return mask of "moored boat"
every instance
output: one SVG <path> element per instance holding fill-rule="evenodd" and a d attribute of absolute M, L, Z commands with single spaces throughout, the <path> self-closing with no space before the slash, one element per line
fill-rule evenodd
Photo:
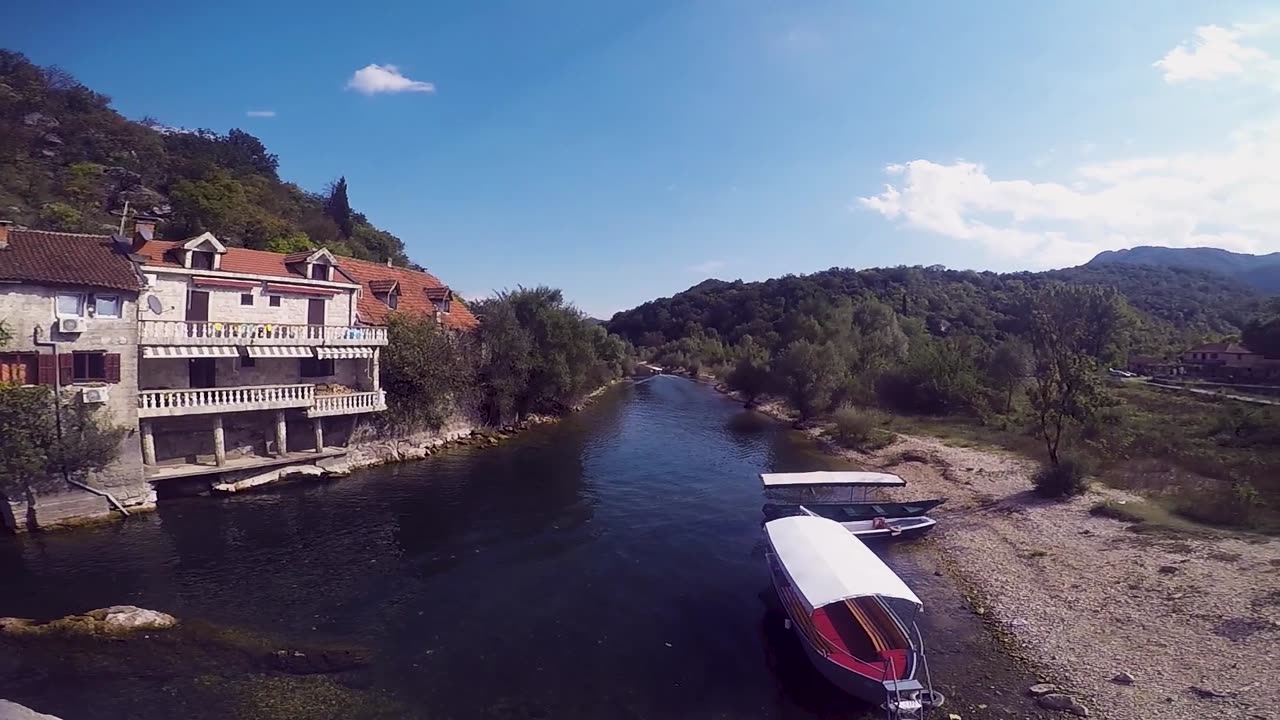
<path fill-rule="evenodd" d="M 936 525 L 936 521 L 926 516 L 902 518 L 888 518 L 878 517 L 868 520 L 858 520 L 838 523 L 847 531 L 864 541 L 886 539 L 910 539 L 924 534 Z M 798 506 L 801 513 L 810 517 L 823 517 L 804 506 Z"/>
<path fill-rule="evenodd" d="M 764 473 L 760 475 L 767 499 L 783 502 L 808 503 L 854 503 L 866 500 L 870 488 L 904 487 L 907 483 L 900 477 L 891 473 L 856 471 L 814 471 L 790 473 Z"/>
<path fill-rule="evenodd" d="M 923 605 L 911 589 L 866 546 L 839 523 L 821 517 L 797 516 L 773 520 L 764 525 L 770 546 L 767 558 L 773 584 L 810 660 L 824 677 L 846 692 L 885 709 L 891 718 L 907 719 L 923 717 L 926 710 L 940 705 L 943 699 L 929 687 L 927 662 L 920 634 L 913 621 Z"/>
<path fill-rule="evenodd" d="M 802 506 L 812 513 L 839 522 L 847 522 L 865 520 L 920 517 L 925 515 L 934 508 L 944 503 L 946 499 L 930 499 L 905 502 L 822 503 L 806 502 Z M 768 503 L 762 508 L 766 520 L 805 514 L 801 509 L 801 505 L 794 503 Z"/>

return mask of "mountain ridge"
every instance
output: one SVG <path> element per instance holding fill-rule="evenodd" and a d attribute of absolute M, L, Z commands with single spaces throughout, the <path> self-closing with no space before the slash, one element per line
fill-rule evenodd
<path fill-rule="evenodd" d="M 1280 293 L 1280 252 L 1258 255 L 1236 252 L 1213 247 L 1174 248 L 1155 246 L 1139 246 L 1133 248 L 1100 252 L 1082 267 L 1095 267 L 1107 265 L 1146 265 L 1211 271 L 1235 278 L 1256 289 L 1271 294 Z"/>

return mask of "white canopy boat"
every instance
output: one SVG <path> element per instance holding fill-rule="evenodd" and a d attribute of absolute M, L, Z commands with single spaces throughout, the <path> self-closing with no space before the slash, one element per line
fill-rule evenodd
<path fill-rule="evenodd" d="M 851 503 L 867 500 L 867 489 L 901 487 L 906 485 L 905 479 L 890 473 L 858 471 L 815 471 L 788 473 L 764 473 L 760 475 L 766 496 L 771 499 L 796 502 Z"/>
<path fill-rule="evenodd" d="M 809 516 L 793 516 L 770 521 L 764 526 L 771 549 L 766 555 L 775 588 L 811 662 L 832 684 L 870 703 L 883 706 L 891 719 L 908 720 L 923 718 L 926 710 L 942 705 L 943 697 L 932 690 L 922 639 L 913 619 L 923 605 L 911 589 L 862 542 L 834 520 Z"/>

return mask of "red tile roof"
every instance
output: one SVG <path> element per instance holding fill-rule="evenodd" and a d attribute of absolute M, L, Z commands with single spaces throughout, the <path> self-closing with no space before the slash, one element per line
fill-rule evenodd
<path fill-rule="evenodd" d="M 293 264 L 289 259 L 301 254 L 287 255 L 267 251 L 228 247 L 222 257 L 219 270 L 225 272 L 240 273 L 288 278 L 305 278 L 300 265 Z M 145 264 L 151 266 L 183 267 L 179 258 L 168 251 L 182 244 L 183 242 L 151 240 L 142 244 L 135 252 L 146 257 Z M 354 278 L 347 279 L 335 277 L 336 282 L 357 282 Z M 310 256 L 314 251 L 308 251 L 303 258 Z"/>
<path fill-rule="evenodd" d="M 396 312 L 405 312 L 430 317 L 434 317 L 434 307 L 428 295 L 428 291 L 439 296 L 446 287 L 439 279 L 429 273 L 349 258 L 337 258 L 342 271 L 365 286 L 358 303 L 358 314 L 362 322 L 374 325 L 385 325 L 388 317 L 393 311 L 375 296 L 372 284 L 391 280 L 399 283 L 399 300 Z M 457 330 L 470 330 L 478 325 L 478 321 L 464 302 L 455 297 L 451 304 L 451 312 L 441 314 L 442 321 L 447 328 Z"/>
<path fill-rule="evenodd" d="M 1233 342 L 1226 343 L 1209 343 L 1200 345 L 1189 349 L 1185 352 L 1235 353 L 1252 354 L 1253 352 L 1246 347 Z"/>
<path fill-rule="evenodd" d="M 116 250 L 110 236 L 10 229 L 8 236 L 9 247 L 0 251 L 0 280 L 19 281 L 38 284 L 73 285 L 136 291 L 142 289 L 142 279 L 134 264 L 121 252 Z"/>
<path fill-rule="evenodd" d="M 384 280 L 373 280 L 367 283 L 370 290 L 375 293 L 387 293 L 397 287 L 397 281 L 392 279 L 386 279 Z"/>

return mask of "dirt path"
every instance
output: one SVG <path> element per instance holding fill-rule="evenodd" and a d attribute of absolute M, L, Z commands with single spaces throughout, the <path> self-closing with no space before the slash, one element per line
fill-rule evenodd
<path fill-rule="evenodd" d="M 868 467 L 889 469 L 908 480 L 911 497 L 947 496 L 948 502 L 937 511 L 936 548 L 959 582 L 972 588 L 983 613 L 1056 682 L 1083 698 L 1097 715 L 1118 720 L 1233 718 L 1280 718 L 1280 541 L 1134 533 L 1125 522 L 1090 515 L 1088 509 L 1101 499 L 1137 500 L 1126 493 L 1104 488 L 1064 503 L 1041 501 L 1029 493 L 1032 463 L 1001 451 L 948 446 L 935 439 L 905 437 L 892 446 L 872 454 L 848 453 L 848 458 Z M 1129 686 L 1112 681 L 1121 671 L 1133 675 Z"/>

